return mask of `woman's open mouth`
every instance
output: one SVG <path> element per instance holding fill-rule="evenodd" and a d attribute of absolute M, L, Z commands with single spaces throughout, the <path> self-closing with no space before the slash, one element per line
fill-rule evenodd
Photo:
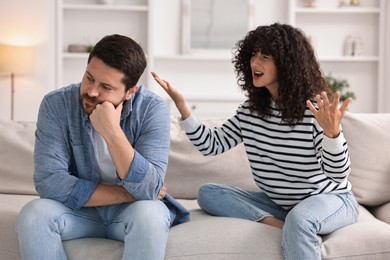
<path fill-rule="evenodd" d="M 263 72 L 254 72 L 253 75 L 254 78 L 257 79 L 261 78 L 264 74 Z"/>

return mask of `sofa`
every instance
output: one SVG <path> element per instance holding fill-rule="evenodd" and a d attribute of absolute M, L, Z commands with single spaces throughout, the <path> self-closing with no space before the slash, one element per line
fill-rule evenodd
<path fill-rule="evenodd" d="M 167 190 L 190 211 L 190 221 L 171 228 L 167 245 L 165 259 L 170 260 L 225 259 L 281 259 L 281 230 L 270 226 L 240 219 L 211 216 L 200 209 L 196 200 L 199 187 L 204 183 L 213 182 L 237 186 L 248 189 L 258 189 L 252 179 L 244 148 L 240 145 L 224 154 L 212 157 L 203 157 L 189 142 L 178 119 L 171 117 L 171 147 L 166 179 Z M 340 229 L 331 234 L 319 237 L 323 259 L 351 259 L 355 260 L 368 259 L 390 259 L 390 114 L 368 114 L 347 112 L 342 124 L 343 130 L 348 142 L 352 165 L 350 180 L 353 185 L 353 191 L 360 205 L 360 213 L 357 223 Z M 16 218 L 22 206 L 37 197 L 33 184 L 33 152 L 35 124 L 31 123 L 0 120 L 0 258 L 5 260 L 20 259 L 17 236 L 15 229 Z M 96 238 L 85 238 L 63 242 L 69 259 L 120 259 L 123 249 L 123 242 Z M 203 120 L 210 127 L 222 124 L 224 119 Z"/>

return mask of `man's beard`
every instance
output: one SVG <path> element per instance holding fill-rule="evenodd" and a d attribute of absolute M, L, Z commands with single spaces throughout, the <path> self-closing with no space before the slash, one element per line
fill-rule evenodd
<path fill-rule="evenodd" d="M 87 95 L 89 94 L 83 94 L 80 98 L 80 103 L 82 108 L 85 113 L 89 115 L 92 113 L 96 106 L 97 105 L 102 103 L 103 102 L 99 100 L 95 97 L 91 97 Z"/>
<path fill-rule="evenodd" d="M 95 97 L 91 97 L 87 94 L 83 94 L 80 98 L 80 103 L 83 110 L 86 114 L 90 115 L 99 103 L 100 104 L 104 102 Z M 115 108 L 122 102 L 125 102 L 126 100 L 125 95 L 119 104 L 113 104 Z"/>

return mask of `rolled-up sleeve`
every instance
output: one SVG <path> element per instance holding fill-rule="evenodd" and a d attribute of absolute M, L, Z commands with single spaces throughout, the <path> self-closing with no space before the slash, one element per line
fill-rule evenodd
<path fill-rule="evenodd" d="M 118 182 L 134 197 L 138 200 L 155 200 L 164 182 L 165 174 L 168 162 L 169 149 L 170 143 L 170 115 L 165 103 L 161 99 L 157 99 L 148 105 L 146 114 L 139 121 L 138 131 L 136 134 L 136 140 L 134 140 L 133 147 L 135 150 L 135 154 L 127 175 L 125 179 Z"/>

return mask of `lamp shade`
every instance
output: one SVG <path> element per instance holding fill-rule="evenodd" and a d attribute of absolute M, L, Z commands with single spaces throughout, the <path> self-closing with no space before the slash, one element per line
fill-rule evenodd
<path fill-rule="evenodd" d="M 24 75 L 31 74 L 33 66 L 33 47 L 4 45 L 0 45 L 0 73 L 6 73 L 18 75 Z"/>

